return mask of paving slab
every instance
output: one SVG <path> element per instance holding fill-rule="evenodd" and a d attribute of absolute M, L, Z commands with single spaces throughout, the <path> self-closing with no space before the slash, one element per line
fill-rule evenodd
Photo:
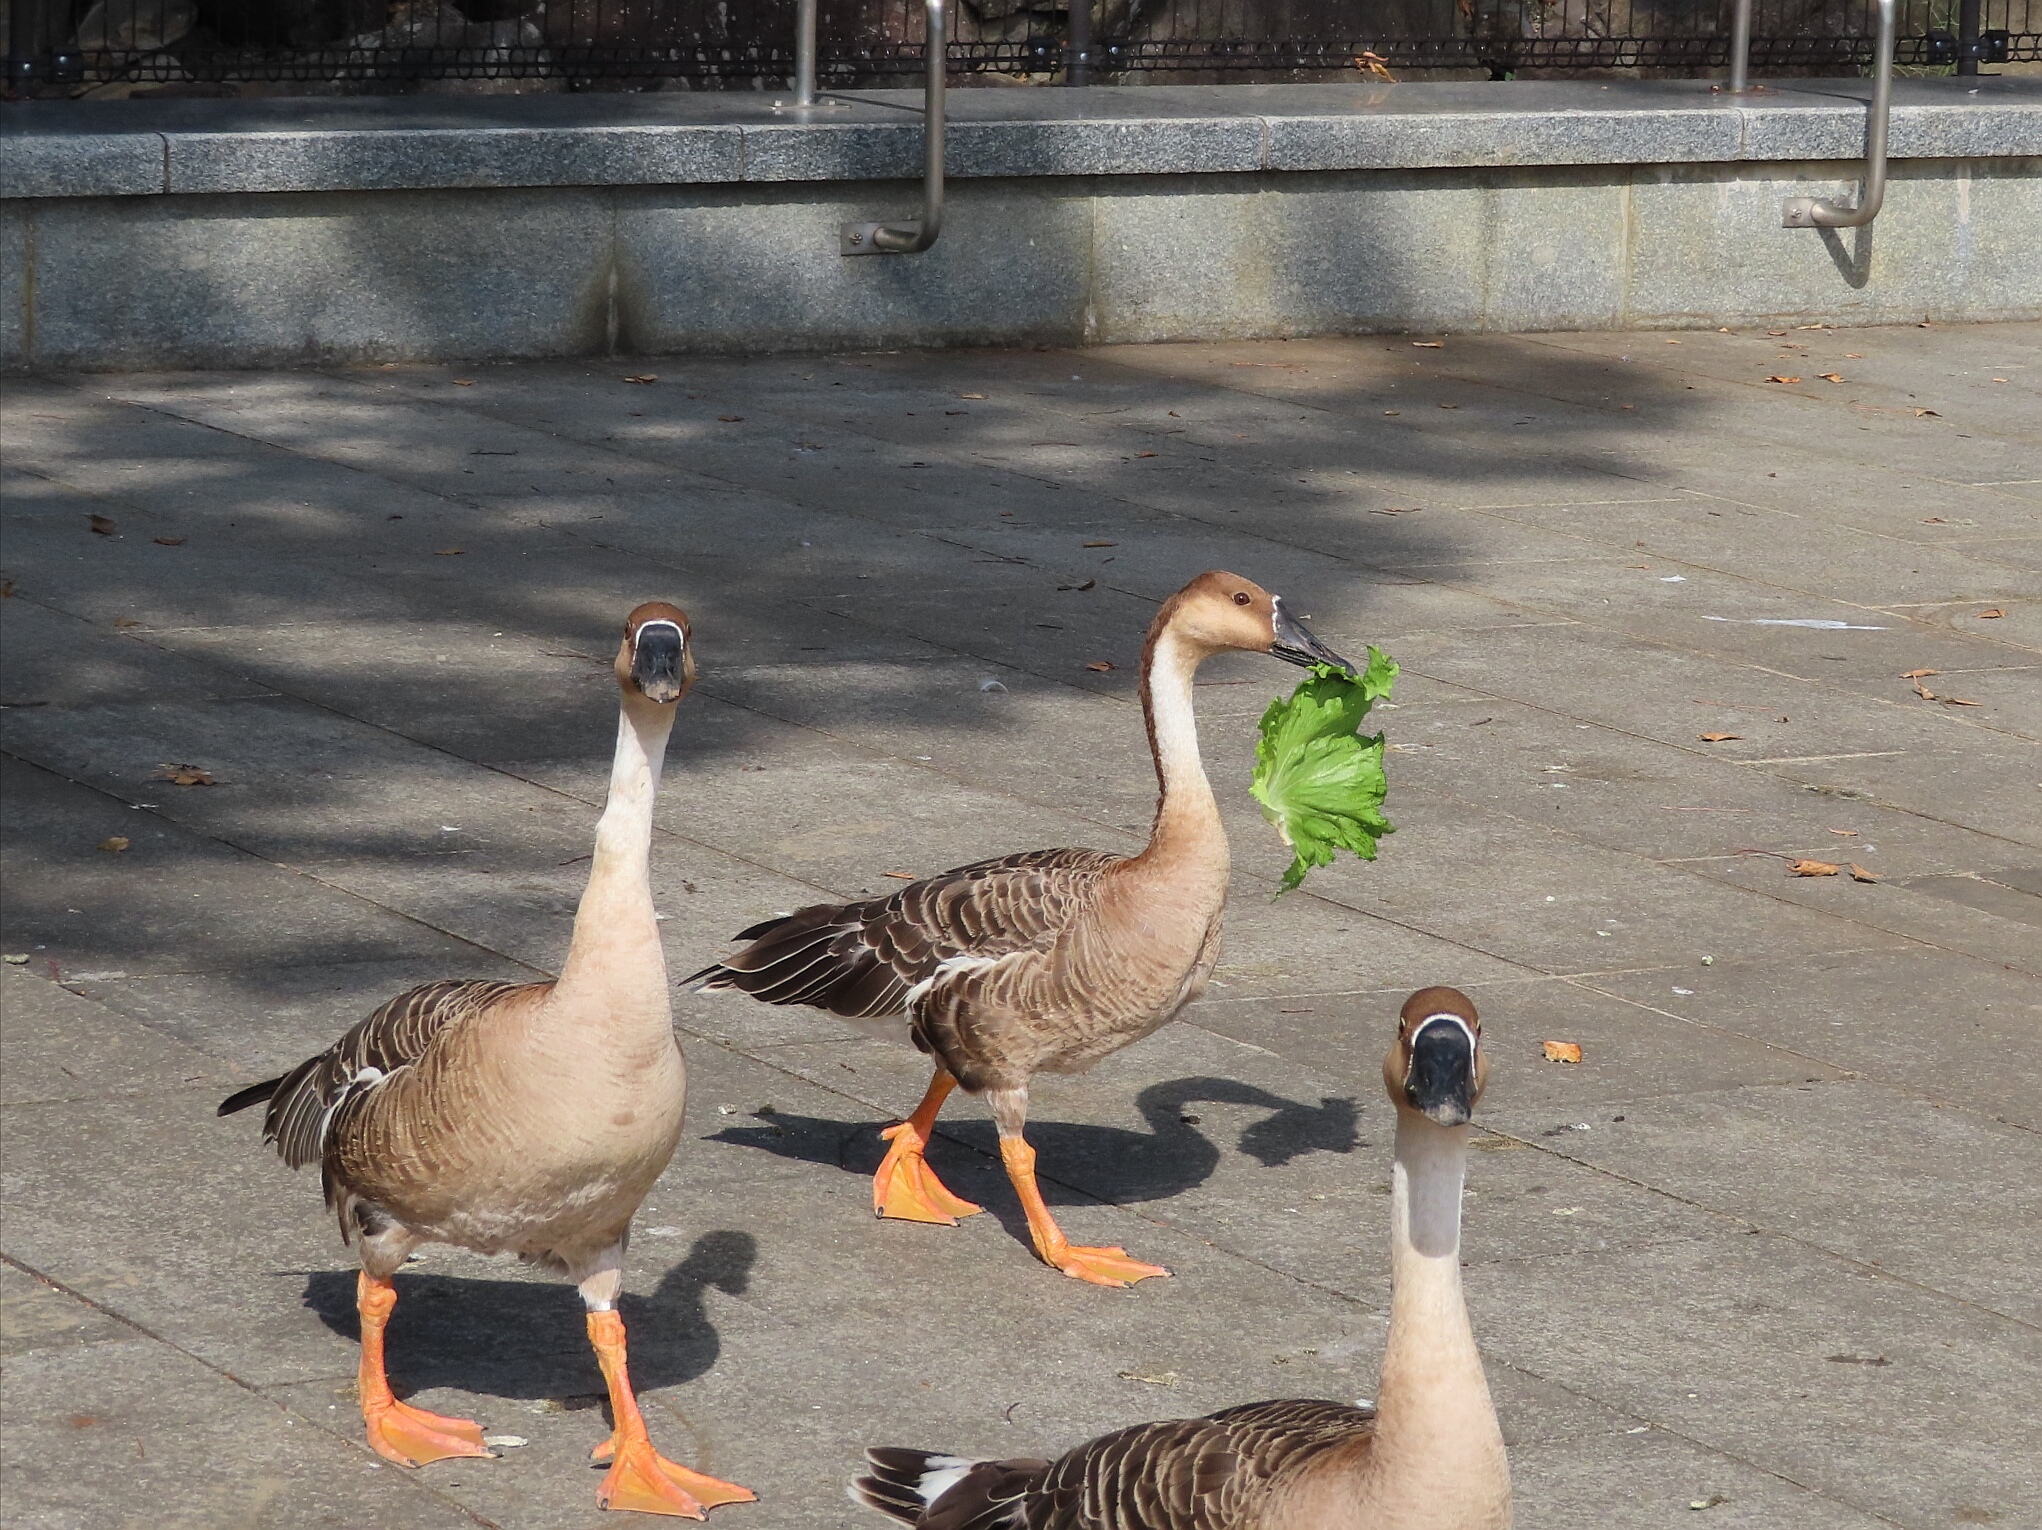
<path fill-rule="evenodd" d="M 1121 1294 L 1078 1288 L 1034 1261 L 981 1104 L 946 1110 L 932 1159 L 989 1213 L 950 1230 L 874 1221 L 868 1176 L 928 1064 L 814 1011 L 676 993 L 693 1082 L 688 1140 L 637 1219 L 624 1307 L 655 1432 L 675 1455 L 763 1492 L 717 1522 L 849 1530 L 842 1485 L 868 1443 L 1016 1454 L 1266 1395 L 1372 1396 L 1385 1323 L 1389 1116 L 1378 1065 L 1403 994 L 1444 980 L 1477 997 L 1492 1057 L 1466 1202 L 1468 1291 L 1516 1468 L 1520 1526 L 1941 1526 L 2036 1522 L 2034 1203 L 2042 824 L 2033 359 L 2042 329 L 1391 337 L 1136 347 L 16 378 L 0 416 L 4 988 L 6 1488 L 14 1518 L 59 1527 L 168 1522 L 592 1527 L 600 1390 L 570 1290 L 517 1265 L 435 1248 L 401 1274 L 391 1362 L 400 1388 L 528 1441 L 495 1460 L 400 1473 L 359 1444 L 350 1264 L 309 1175 L 289 1175 L 219 1096 L 309 1054 L 390 995 L 439 976 L 543 976 L 566 949 L 615 732 L 607 667 L 623 610 L 654 594 L 690 608 L 703 670 L 670 751 L 652 872 L 671 971 L 690 972 L 770 913 L 1032 845 L 1138 846 L 1154 806 L 1135 667 L 1155 604 L 1198 569 L 1224 565 L 1282 591 L 1336 647 L 1386 646 L 1405 666 L 1384 727 L 1397 829 L 1374 864 L 1346 861 L 1273 898 L 1286 853 L 1246 793 L 1256 717 L 1296 676 L 1260 657 L 1228 656 L 1200 675 L 1200 738 L 1235 856 L 1225 940 L 1210 989 L 1177 1026 L 1033 1098 L 1045 1192 L 1076 1238 L 1126 1244 L 1176 1272 Z M 1881 880 L 1790 877 L 1785 857 L 1857 861 Z M 200 764 L 217 784 L 176 787 L 162 764 Z M 133 1472 L 82 1470 L 112 1438 Z"/>

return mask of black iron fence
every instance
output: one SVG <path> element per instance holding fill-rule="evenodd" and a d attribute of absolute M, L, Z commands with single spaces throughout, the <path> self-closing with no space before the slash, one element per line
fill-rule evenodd
<path fill-rule="evenodd" d="M 795 0 L 161 0 L 10 0 L 7 27 L 9 88 L 31 94 L 356 94 L 373 92 L 782 87 L 794 69 Z M 949 56 L 956 81 L 1058 83 L 1077 71 L 1093 83 L 1322 80 L 1364 73 L 1442 77 L 1560 76 L 1617 71 L 1650 76 L 1702 75 L 1727 62 L 1731 0 L 1093 0 L 1082 61 L 1072 50 L 1069 0 L 955 0 Z M 1928 68 L 2042 60 L 2042 0 L 1901 0 L 1899 63 Z M 1757 74 L 1855 73 L 1872 60 L 1874 0 L 1756 0 L 1750 60 Z M 922 71 L 922 7 L 913 0 L 821 0 L 819 74 L 826 89 L 903 82 Z"/>

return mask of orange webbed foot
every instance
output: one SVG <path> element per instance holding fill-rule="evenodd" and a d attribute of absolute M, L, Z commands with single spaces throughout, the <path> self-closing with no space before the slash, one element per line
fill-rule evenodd
<path fill-rule="evenodd" d="M 961 1217 L 979 1213 L 983 1208 L 950 1193 L 927 1164 L 923 1155 L 927 1139 L 907 1121 L 885 1129 L 881 1135 L 893 1143 L 874 1178 L 874 1212 L 879 1217 L 954 1226 Z"/>
<path fill-rule="evenodd" d="M 473 1421 L 440 1416 L 393 1399 L 385 1405 L 366 1407 L 363 1413 L 369 1445 L 385 1458 L 400 1465 L 419 1467 L 443 1459 L 467 1457 L 494 1458 L 495 1454 L 485 1446 L 481 1427 Z"/>
<path fill-rule="evenodd" d="M 596 1496 L 600 1509 L 643 1512 L 702 1520 L 708 1510 L 724 1504 L 756 1501 L 756 1494 L 745 1488 L 704 1475 L 660 1456 L 645 1438 L 620 1438 L 615 1434 L 591 1453 L 595 1462 L 612 1461 Z"/>
<path fill-rule="evenodd" d="M 1131 1258 L 1120 1247 L 1091 1247 L 1066 1244 L 1043 1254 L 1045 1261 L 1072 1278 L 1103 1286 L 1123 1288 L 1143 1279 L 1169 1276 L 1170 1272 L 1165 1268 Z"/>

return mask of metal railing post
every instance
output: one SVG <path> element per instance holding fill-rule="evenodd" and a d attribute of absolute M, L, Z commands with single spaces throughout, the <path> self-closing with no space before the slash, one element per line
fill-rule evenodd
<path fill-rule="evenodd" d="M 25 92 L 39 80 L 43 72 L 44 12 L 47 8 L 42 0 L 14 0 L 10 8 L 5 66 L 6 87 L 18 93 Z"/>
<path fill-rule="evenodd" d="M 816 105 L 817 71 L 818 0 L 797 0 L 796 74 L 794 83 L 796 107 L 808 107 Z"/>
<path fill-rule="evenodd" d="M 1866 140 L 1866 160 L 1859 201 L 1855 208 L 1811 197 L 1788 197 L 1783 208 L 1783 227 L 1857 228 L 1871 223 L 1882 207 L 1886 181 L 1888 132 L 1890 116 L 1897 0 L 1879 0 L 1880 9 L 1873 94 L 1869 110 Z"/>
<path fill-rule="evenodd" d="M 1070 86 L 1087 85 L 1091 46 L 1091 0 L 1068 0 L 1068 24 L 1066 74 L 1066 84 Z"/>
<path fill-rule="evenodd" d="M 1749 64 L 1752 0 L 1734 0 L 1730 49 L 1728 91 L 1733 94 L 1746 93 L 1749 88 Z"/>
<path fill-rule="evenodd" d="M 1981 20 L 1981 0 L 1960 0 L 1955 74 L 1964 77 L 1975 76 L 1979 73 Z"/>
<path fill-rule="evenodd" d="M 932 247 L 941 233 L 944 208 L 945 98 L 947 70 L 947 34 L 943 0 L 925 0 L 926 16 L 923 205 L 919 219 L 902 222 L 848 222 L 840 227 L 840 251 L 841 255 L 918 254 Z"/>

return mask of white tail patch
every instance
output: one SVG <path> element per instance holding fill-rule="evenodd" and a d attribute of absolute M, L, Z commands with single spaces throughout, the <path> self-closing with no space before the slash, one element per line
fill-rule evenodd
<path fill-rule="evenodd" d="M 930 1456 L 928 1464 L 930 1469 L 923 1473 L 915 1489 L 925 1506 L 932 1506 L 963 1479 L 978 1462 L 971 1459 L 946 1456 Z"/>

